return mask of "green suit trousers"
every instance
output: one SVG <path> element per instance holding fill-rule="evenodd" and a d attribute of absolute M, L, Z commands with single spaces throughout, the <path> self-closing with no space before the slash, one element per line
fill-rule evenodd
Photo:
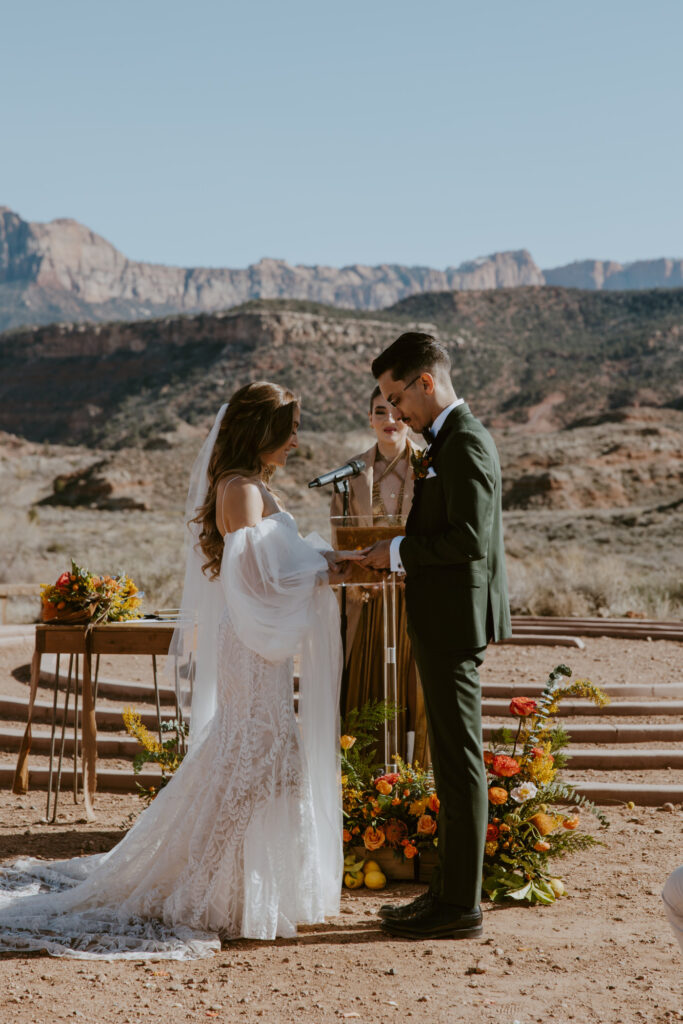
<path fill-rule="evenodd" d="M 433 875 L 430 888 L 440 900 L 466 908 L 477 906 L 480 900 L 485 837 L 487 828 L 488 798 L 482 746 L 481 691 L 478 669 L 483 662 L 485 647 L 467 651 L 440 650 L 421 644 L 419 638 L 411 634 L 413 649 L 423 689 L 435 784 L 440 803 L 438 822 L 438 866 Z"/>

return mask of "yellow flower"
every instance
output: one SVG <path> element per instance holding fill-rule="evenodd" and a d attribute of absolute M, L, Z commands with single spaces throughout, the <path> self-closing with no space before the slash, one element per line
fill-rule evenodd
<path fill-rule="evenodd" d="M 498 848 L 498 842 L 494 841 L 490 841 L 485 843 L 485 854 L 491 858 L 496 852 Z"/>
<path fill-rule="evenodd" d="M 429 802 L 429 797 L 424 797 L 420 799 L 412 802 L 409 807 L 409 813 L 414 816 L 419 818 L 424 814 Z"/>
<path fill-rule="evenodd" d="M 343 750 L 348 750 L 354 745 L 356 741 L 356 737 L 348 735 L 343 735 L 340 739 L 340 744 Z"/>

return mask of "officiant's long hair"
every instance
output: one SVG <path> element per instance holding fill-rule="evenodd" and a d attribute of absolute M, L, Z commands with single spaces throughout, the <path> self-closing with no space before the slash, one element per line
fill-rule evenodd
<path fill-rule="evenodd" d="M 288 441 L 293 428 L 294 416 L 300 401 L 288 388 L 266 381 L 255 381 L 239 389 L 229 400 L 208 465 L 208 489 L 206 498 L 191 521 L 200 525 L 199 545 L 206 560 L 201 570 L 213 580 L 219 575 L 223 548 L 223 539 L 216 524 L 216 501 L 218 485 L 223 478 L 232 474 L 257 477 L 268 480 L 270 472 L 263 459 L 264 455 L 281 447 Z"/>

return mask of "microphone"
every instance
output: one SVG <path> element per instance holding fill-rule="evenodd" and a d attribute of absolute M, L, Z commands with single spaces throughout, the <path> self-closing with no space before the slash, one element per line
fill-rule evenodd
<path fill-rule="evenodd" d="M 330 484 L 335 484 L 345 479 L 357 476 L 366 468 L 365 461 L 358 459 L 352 459 L 343 466 L 337 469 L 324 474 L 307 483 L 309 488 L 320 487 Z"/>

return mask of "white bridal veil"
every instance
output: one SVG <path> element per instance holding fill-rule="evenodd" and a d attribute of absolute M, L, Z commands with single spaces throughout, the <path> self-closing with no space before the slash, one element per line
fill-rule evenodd
<path fill-rule="evenodd" d="M 198 525 L 190 522 L 206 497 L 209 459 L 225 412 L 223 405 L 192 469 L 186 517 L 190 527 L 182 605 L 167 667 L 191 711 L 190 748 L 178 771 L 119 843 L 106 853 L 60 861 L 25 858 L 0 868 L 0 950 L 46 950 L 54 955 L 90 959 L 199 958 L 220 950 L 220 936 L 269 939 L 295 934 L 297 922 L 315 923 L 338 912 L 343 861 L 338 712 L 341 655 L 337 603 L 328 585 L 321 540 L 302 539 L 291 516 L 284 510 L 226 536 L 219 579 L 211 582 L 202 572 Z M 298 727 L 294 719 L 291 658 L 300 657 Z"/>

